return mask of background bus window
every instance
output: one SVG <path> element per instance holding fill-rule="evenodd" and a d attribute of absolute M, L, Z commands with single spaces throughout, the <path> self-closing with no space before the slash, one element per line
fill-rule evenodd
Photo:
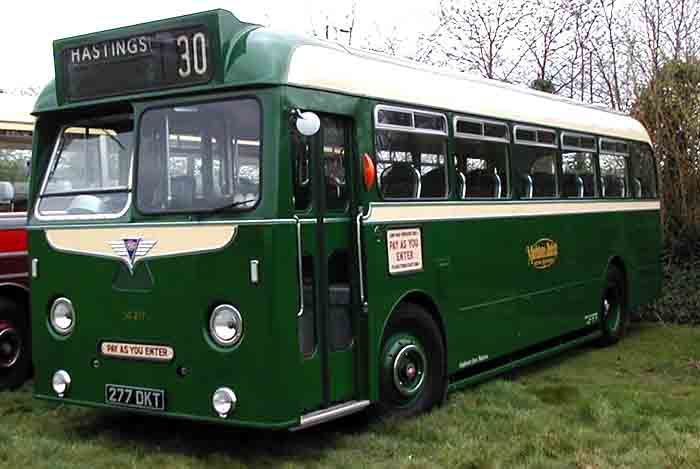
<path fill-rule="evenodd" d="M 499 142 L 492 142 L 460 139 L 456 139 L 457 194 L 461 198 L 502 198 L 508 196 L 508 174 L 507 165 L 509 144 Z"/>
<path fill-rule="evenodd" d="M 593 153 L 583 152 L 566 152 L 562 154 L 562 197 L 574 198 L 595 197 L 595 162 Z"/>
<path fill-rule="evenodd" d="M 445 198 L 447 193 L 446 148 L 447 140 L 445 136 L 388 130 L 377 130 L 376 147 L 377 169 L 381 194 L 384 198 L 393 199 Z"/>
<path fill-rule="evenodd" d="M 627 159 L 624 155 L 616 154 L 608 154 L 600 153 L 599 160 L 601 176 L 601 192 L 603 197 L 608 198 L 615 198 L 626 197 L 627 193 L 626 172 L 627 174 Z"/>
<path fill-rule="evenodd" d="M 26 136 L 10 135 L 0 130 L 0 212 L 21 212 L 27 210 L 28 167 L 31 157 L 31 133 L 27 131 Z"/>
<path fill-rule="evenodd" d="M 557 196 L 557 150 L 537 147 L 521 147 L 517 155 L 513 158 L 512 163 L 521 198 L 551 198 Z"/>
<path fill-rule="evenodd" d="M 652 151 L 648 144 L 638 143 L 633 143 L 631 146 L 632 153 L 631 158 L 631 167 L 633 196 L 636 198 L 657 198 L 657 186 L 655 166 Z"/>

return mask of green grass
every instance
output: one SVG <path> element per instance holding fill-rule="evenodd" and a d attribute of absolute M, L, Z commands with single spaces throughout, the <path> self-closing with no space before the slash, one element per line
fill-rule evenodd
<path fill-rule="evenodd" d="M 635 326 L 624 342 L 610 348 L 583 347 L 508 376 L 451 394 L 446 404 L 430 414 L 414 419 L 377 421 L 361 415 L 298 433 L 238 430 L 217 426 L 52 405 L 32 400 L 29 386 L 19 392 L 0 395 L 0 468 L 125 468 L 354 467 L 415 468 L 445 467 L 490 469 L 518 467 L 549 468 L 700 468 L 700 328 L 648 325 Z"/>

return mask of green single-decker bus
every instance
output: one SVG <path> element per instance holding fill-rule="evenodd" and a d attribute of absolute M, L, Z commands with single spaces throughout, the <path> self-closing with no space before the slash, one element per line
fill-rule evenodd
<path fill-rule="evenodd" d="M 221 9 L 54 41 L 55 80 L 44 89 L 36 103 L 28 220 L 35 397 L 51 401 L 251 427 L 301 429 L 372 407 L 385 414 L 412 415 L 429 410 L 450 391 L 588 341 L 611 344 L 623 337 L 631 312 L 659 294 L 661 229 L 656 170 L 649 137 L 641 124 L 626 115 L 504 83 L 438 71 L 425 66 L 246 23 Z"/>

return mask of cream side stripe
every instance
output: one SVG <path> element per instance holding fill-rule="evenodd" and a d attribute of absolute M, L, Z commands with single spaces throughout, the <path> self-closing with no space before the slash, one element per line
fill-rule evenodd
<path fill-rule="evenodd" d="M 148 253 L 139 257 L 139 260 L 166 256 L 190 254 L 221 249 L 230 243 L 234 238 L 237 231 L 237 226 L 233 225 L 220 226 L 216 225 L 209 226 L 167 227 L 80 228 L 68 229 L 46 229 L 46 237 L 49 244 L 54 250 L 119 259 L 123 258 L 114 252 L 109 242 L 120 241 L 126 238 L 141 238 L 157 242 Z"/>
<path fill-rule="evenodd" d="M 460 219 L 477 219 L 559 215 L 597 213 L 660 210 L 660 201 L 650 201 L 648 202 L 556 203 L 462 204 L 441 204 L 437 203 L 429 204 L 395 205 L 391 204 L 371 205 L 369 214 L 363 219 L 367 223 L 380 223 L 410 221 L 422 221 Z"/>

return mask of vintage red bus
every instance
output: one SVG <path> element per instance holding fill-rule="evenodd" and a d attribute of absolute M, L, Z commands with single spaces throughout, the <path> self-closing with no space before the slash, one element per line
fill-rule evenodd
<path fill-rule="evenodd" d="M 32 136 L 34 123 L 30 113 L 33 102 L 32 98 L 0 94 L 0 390 L 16 388 L 26 381 L 31 372 L 31 353 L 29 329 L 28 307 L 29 297 L 28 293 L 29 283 L 27 252 L 26 219 L 28 166 L 31 155 Z"/>

